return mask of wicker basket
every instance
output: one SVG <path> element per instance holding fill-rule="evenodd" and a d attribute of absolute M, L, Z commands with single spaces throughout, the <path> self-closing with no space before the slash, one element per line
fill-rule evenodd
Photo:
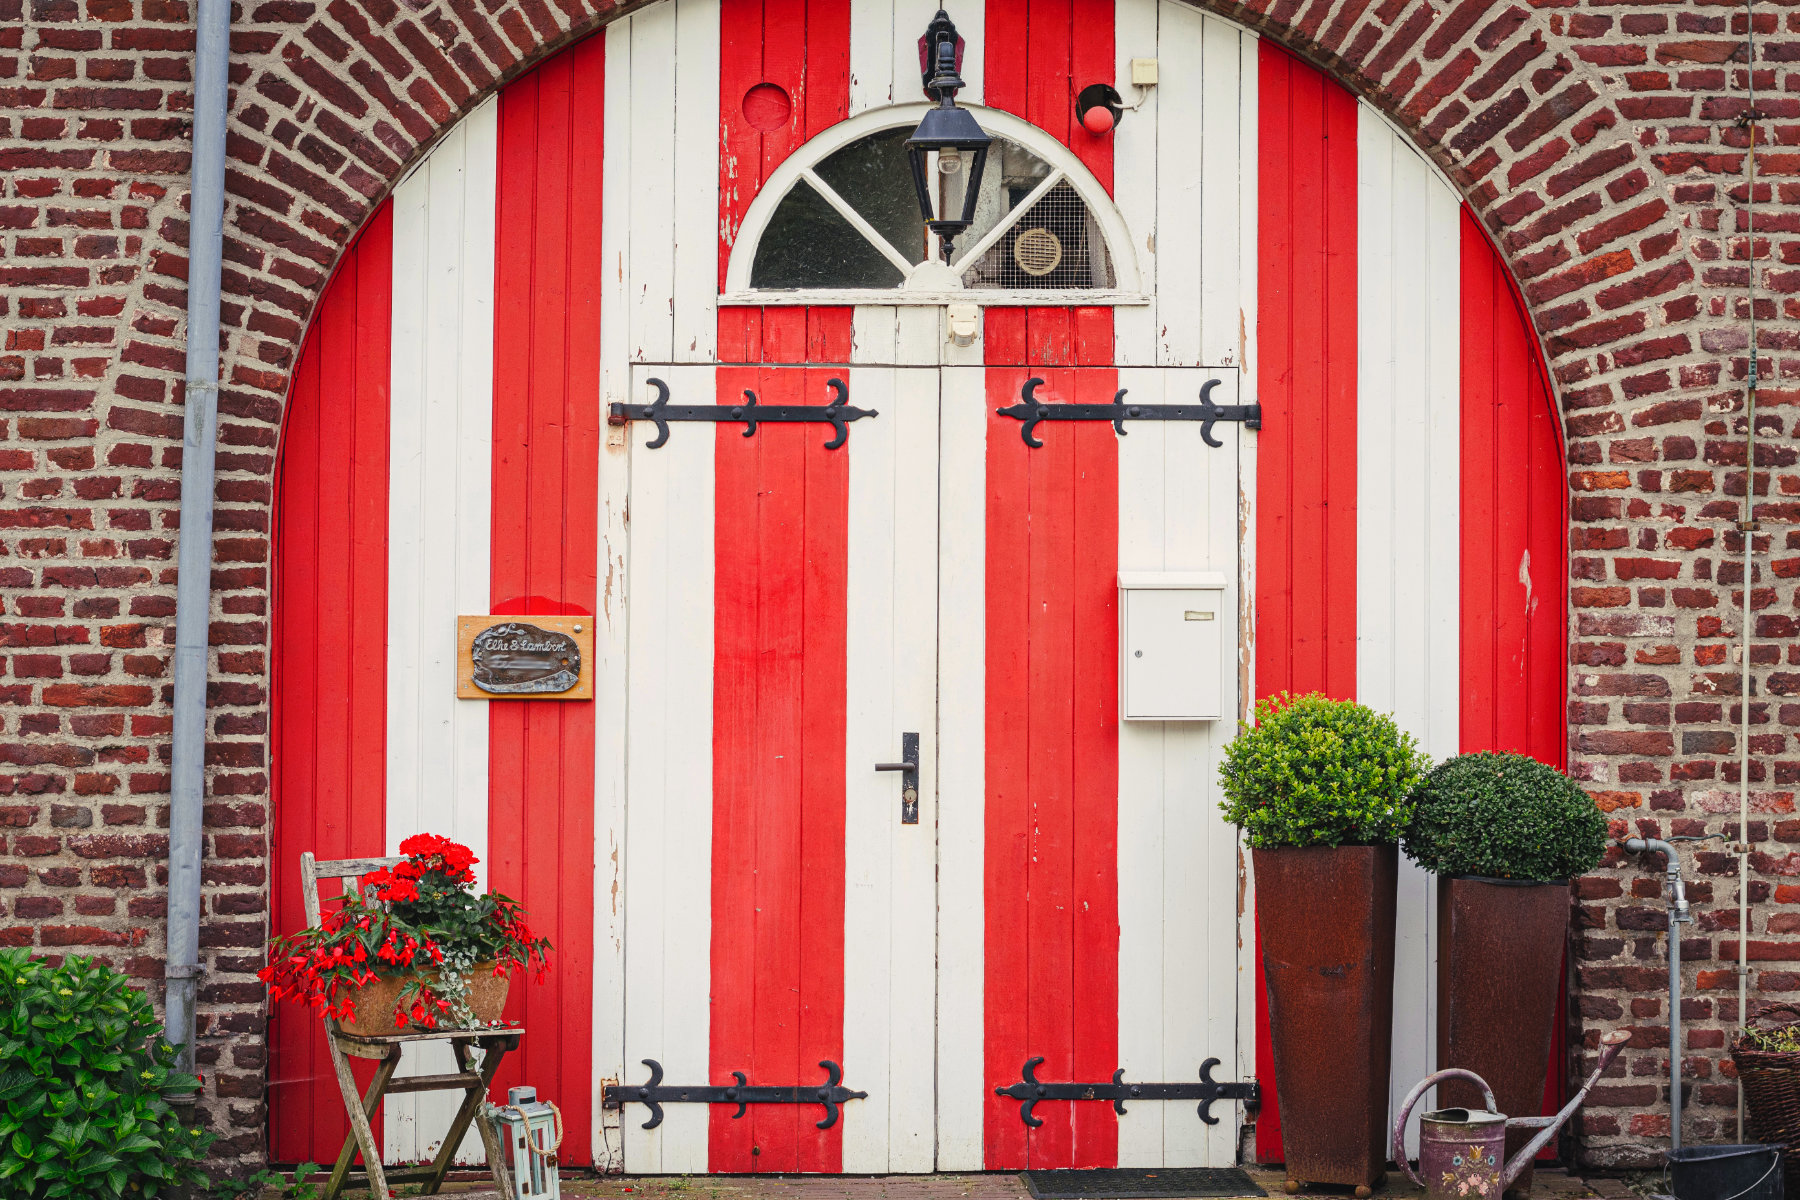
<path fill-rule="evenodd" d="M 1731 1044 L 1731 1054 L 1745 1094 L 1747 1136 L 1758 1143 L 1783 1145 L 1787 1200 L 1800 1200 L 1800 1052 L 1776 1052 L 1749 1047 L 1741 1035 Z M 1750 1023 L 1753 1027 L 1771 1030 L 1800 1022 L 1800 1003 L 1769 1002 Z"/>

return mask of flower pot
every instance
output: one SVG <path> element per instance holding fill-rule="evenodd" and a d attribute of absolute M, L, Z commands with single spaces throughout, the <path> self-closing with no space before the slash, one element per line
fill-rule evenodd
<path fill-rule="evenodd" d="M 1397 866 L 1396 846 L 1388 845 L 1254 849 L 1257 915 L 1268 996 L 1271 1039 L 1288 1180 L 1372 1188 L 1385 1174 L 1391 1043 Z"/>
<path fill-rule="evenodd" d="M 395 1025 L 394 1014 L 400 992 L 410 980 L 421 977 L 433 984 L 441 977 L 438 972 L 381 976 L 348 994 L 355 1013 L 352 1019 L 339 1021 L 340 1032 L 363 1037 L 393 1034 L 403 1028 Z M 510 983 L 510 973 L 494 976 L 494 962 L 478 963 L 471 969 L 469 1002 L 479 1022 L 486 1024 L 500 1020 Z"/>
<path fill-rule="evenodd" d="M 1472 876 L 1444 876 L 1438 886 L 1437 1066 L 1472 1070 L 1490 1084 L 1500 1111 L 1510 1116 L 1537 1116 L 1543 1103 L 1553 1037 L 1556 1006 L 1561 987 L 1571 899 L 1569 881 L 1515 881 Z M 1439 1088 L 1438 1107 L 1484 1107 L 1483 1100 L 1472 1084 L 1451 1082 Z M 1506 1153 L 1513 1155 L 1538 1131 L 1521 1129 L 1508 1131 Z M 1532 1176 L 1529 1168 L 1508 1190 L 1529 1194 Z"/>

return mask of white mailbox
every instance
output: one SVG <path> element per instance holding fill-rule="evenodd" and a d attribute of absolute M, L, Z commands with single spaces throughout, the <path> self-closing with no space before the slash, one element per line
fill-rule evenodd
<path fill-rule="evenodd" d="M 1120 572 L 1121 716 L 1127 720 L 1217 720 L 1223 718 L 1222 657 L 1226 652 L 1226 631 L 1236 629 L 1235 614 L 1226 608 L 1228 578 L 1220 571 L 1166 572 Z M 1229 643 L 1235 651 L 1235 635 Z"/>

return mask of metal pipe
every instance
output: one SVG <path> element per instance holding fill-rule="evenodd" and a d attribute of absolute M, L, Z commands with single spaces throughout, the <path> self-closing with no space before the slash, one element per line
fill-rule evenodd
<path fill-rule="evenodd" d="M 1680 1024 L 1681 1004 L 1681 952 L 1679 924 L 1693 921 L 1680 871 L 1680 863 L 1673 845 L 1663 839 L 1632 837 L 1621 843 L 1628 853 L 1659 852 L 1665 855 L 1668 897 L 1669 1031 L 1671 1127 L 1672 1150 L 1681 1148 L 1681 1116 L 1682 1112 Z"/>
<path fill-rule="evenodd" d="M 231 0 L 200 0 L 197 7 L 189 213 L 186 369 L 173 694 L 171 793 L 168 875 L 165 1024 L 168 1038 L 180 1047 L 178 1062 L 184 1071 L 194 1070 L 199 938 L 211 579 L 217 429 L 225 154 Z"/>
<path fill-rule="evenodd" d="M 1746 494 L 1739 529 L 1742 537 L 1743 581 L 1741 620 L 1740 775 L 1738 791 L 1740 826 L 1735 849 L 1738 858 L 1739 916 L 1738 961 L 1736 965 L 1739 1021 L 1748 1024 L 1748 901 L 1750 844 L 1749 809 L 1752 600 L 1754 536 L 1759 527 L 1755 517 L 1756 402 L 1759 376 L 1756 301 L 1755 195 L 1757 183 L 1755 83 L 1754 76 L 1756 53 L 1753 0 L 1745 0 L 1747 112 L 1749 139 L 1747 154 L 1748 189 L 1746 198 L 1748 339 L 1749 360 L 1746 381 Z M 1744 1097 L 1740 1078 L 1737 1099 L 1737 1140 L 1742 1144 L 1745 1136 Z"/>

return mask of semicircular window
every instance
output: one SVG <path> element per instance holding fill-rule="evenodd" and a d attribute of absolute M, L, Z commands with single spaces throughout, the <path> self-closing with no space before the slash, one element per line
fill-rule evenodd
<path fill-rule="evenodd" d="M 921 217 L 904 145 L 912 130 L 895 127 L 853 142 L 806 169 L 775 209 L 755 249 L 749 284 L 756 289 L 900 288 L 914 267 L 935 252 L 934 241 Z M 998 290 L 1088 290 L 1113 288 L 1114 274 L 1106 244 L 1092 211 L 1062 171 L 1019 144 L 996 137 L 983 173 L 973 226 L 958 237 L 953 267 L 966 288 Z M 961 207 L 961 164 L 937 160 L 930 163 L 939 194 L 933 198 L 939 211 Z"/>

